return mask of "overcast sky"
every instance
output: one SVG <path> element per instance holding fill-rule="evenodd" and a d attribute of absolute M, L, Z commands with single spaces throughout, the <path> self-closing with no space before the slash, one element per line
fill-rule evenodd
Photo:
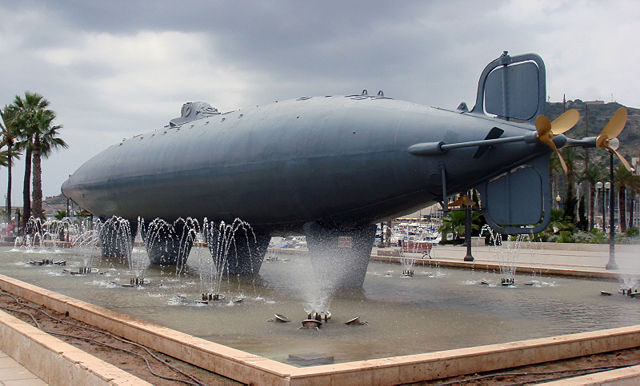
<path fill-rule="evenodd" d="M 551 100 L 574 99 L 616 101 L 631 107 L 640 107 L 640 47 L 640 1 L 343 1 L 117 1 L 0 1 L 0 105 L 8 104 L 27 90 L 45 95 L 58 115 L 56 123 L 64 126 L 60 133 L 71 148 L 57 152 L 43 162 L 43 191 L 46 196 L 59 194 L 62 182 L 90 157 L 123 138 L 161 127 L 178 115 L 184 101 L 206 101 L 223 111 L 302 96 L 353 94 L 367 88 L 370 93 L 384 90 L 385 96 L 453 109 L 463 100 L 473 107 L 478 77 L 485 65 L 507 49 L 512 55 L 533 52 L 543 56 L 547 71 L 547 93 Z M 13 204 L 22 206 L 23 165 L 21 160 L 14 169 Z M 7 181 L 6 168 L 0 169 L 0 191 L 4 202 Z"/>

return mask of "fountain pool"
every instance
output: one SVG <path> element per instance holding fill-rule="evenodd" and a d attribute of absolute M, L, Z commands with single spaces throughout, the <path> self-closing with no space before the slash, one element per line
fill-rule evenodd
<path fill-rule="evenodd" d="M 322 295 L 314 282 L 310 258 L 304 254 L 278 255 L 265 261 L 258 277 L 224 279 L 220 292 L 226 295 L 225 300 L 206 305 L 194 303 L 201 295 L 199 255 L 209 253 L 206 248 L 194 247 L 183 275 L 175 276 L 175 267 L 164 269 L 150 267 L 145 274 L 145 285 L 137 288 L 125 288 L 118 285 L 128 283 L 132 274 L 127 266 L 101 262 L 96 263 L 99 274 L 69 275 L 62 270 L 83 266 L 88 250 L 66 249 L 51 251 L 33 251 L 0 247 L 2 274 L 113 310 L 242 350 L 284 362 L 290 354 L 320 354 L 332 356 L 338 362 L 420 353 L 631 325 L 640 317 L 640 300 L 622 296 L 600 297 L 600 290 L 616 293 L 620 285 L 610 282 L 516 275 L 516 286 L 502 287 L 500 273 L 432 268 L 416 266 L 414 277 L 403 277 L 403 266 L 371 262 L 363 288 L 356 291 L 338 291 L 328 304 L 333 318 L 320 329 L 298 329 L 306 315 L 306 308 Z M 44 259 L 67 260 L 67 266 L 30 266 L 27 261 Z M 288 316 L 290 323 L 267 322 L 276 313 Z M 343 323 L 356 316 L 369 324 L 351 327 Z M 143 248 L 134 248 L 134 253 L 144 253 Z"/>

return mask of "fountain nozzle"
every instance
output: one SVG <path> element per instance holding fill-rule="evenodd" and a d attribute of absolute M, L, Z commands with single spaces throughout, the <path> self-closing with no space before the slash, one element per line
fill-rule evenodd
<path fill-rule="evenodd" d="M 507 278 L 502 278 L 501 280 L 501 284 L 504 286 L 510 286 L 515 284 L 515 280 L 513 277 L 509 277 Z"/>
<path fill-rule="evenodd" d="M 332 315 L 330 311 L 326 310 L 328 311 L 324 311 L 318 312 L 314 311 L 310 312 L 307 316 L 307 320 L 312 320 L 310 319 L 316 320 L 322 322 L 326 322 L 331 319 Z"/>
<path fill-rule="evenodd" d="M 219 301 L 225 299 L 225 295 L 218 293 L 201 293 L 201 297 L 199 300 L 195 300 L 196 303 L 201 304 L 208 304 L 213 301 Z"/>

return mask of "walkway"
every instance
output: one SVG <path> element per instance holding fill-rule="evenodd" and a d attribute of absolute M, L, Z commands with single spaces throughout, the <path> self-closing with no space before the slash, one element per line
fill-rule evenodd
<path fill-rule="evenodd" d="M 47 385 L 46 383 L 22 366 L 8 355 L 1 351 L 0 352 L 0 385 L 13 386 L 43 386 Z"/>
<path fill-rule="evenodd" d="M 475 264 L 502 264 L 508 262 L 519 267 L 528 267 L 600 272 L 610 272 L 622 275 L 640 275 L 640 245 L 616 245 L 615 260 L 618 266 L 617 270 L 606 270 L 606 266 L 609 261 L 609 252 L 608 245 L 588 244 L 572 244 L 536 243 L 526 244 L 515 247 L 514 244 L 505 243 L 502 247 L 481 246 L 471 248 Z M 466 248 L 462 246 L 445 246 L 437 245 L 432 248 L 431 256 L 433 260 L 445 262 L 462 262 L 466 254 Z M 374 248 L 371 255 L 381 255 L 389 253 L 392 248 L 386 248 L 378 249 Z M 410 256 L 421 257 L 421 254 L 409 254 Z"/>

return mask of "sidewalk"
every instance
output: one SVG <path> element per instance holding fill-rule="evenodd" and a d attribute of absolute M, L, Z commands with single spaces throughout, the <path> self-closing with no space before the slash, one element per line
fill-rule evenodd
<path fill-rule="evenodd" d="M 43 386 L 47 384 L 18 363 L 4 352 L 0 351 L 0 385 L 13 386 Z"/>
<path fill-rule="evenodd" d="M 615 252 L 615 259 L 618 269 L 608 271 L 605 267 L 609 261 L 608 245 L 583 245 L 579 246 L 585 250 L 551 249 L 554 245 L 549 245 L 544 248 L 533 248 L 513 247 L 513 245 L 505 245 L 501 247 L 484 246 L 472 248 L 473 263 L 480 264 L 502 265 L 506 263 L 525 268 L 557 269 L 596 272 L 604 272 L 622 275 L 640 275 L 640 246 L 634 245 L 617 245 Z M 448 246 L 434 245 L 431 251 L 431 260 L 435 262 L 449 262 L 462 263 L 466 253 L 466 246 Z M 390 248 L 373 248 L 372 255 L 384 256 L 400 249 L 392 247 Z M 422 253 L 408 253 L 404 256 L 422 258 Z"/>

